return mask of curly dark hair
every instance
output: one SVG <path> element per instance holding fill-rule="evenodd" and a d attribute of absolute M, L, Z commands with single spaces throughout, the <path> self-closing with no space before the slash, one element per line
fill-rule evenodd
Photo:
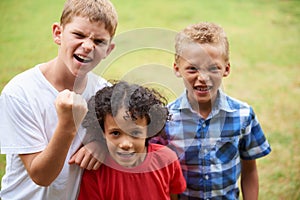
<path fill-rule="evenodd" d="M 97 92 L 88 102 L 88 113 L 83 121 L 82 126 L 87 129 L 87 134 L 91 133 L 97 135 L 103 139 L 104 126 L 104 122 L 106 115 L 110 114 L 114 117 L 121 108 L 125 108 L 127 112 L 125 118 L 130 118 L 134 120 L 145 117 L 147 121 L 147 133 L 146 146 L 148 145 L 148 141 L 153 137 L 157 136 L 162 133 L 164 128 L 165 124 L 169 117 L 169 113 L 166 107 L 167 102 L 166 98 L 162 96 L 159 92 L 154 89 L 147 88 L 136 84 L 131 84 L 127 82 L 123 81 L 115 81 L 113 85 L 105 87 Z"/>

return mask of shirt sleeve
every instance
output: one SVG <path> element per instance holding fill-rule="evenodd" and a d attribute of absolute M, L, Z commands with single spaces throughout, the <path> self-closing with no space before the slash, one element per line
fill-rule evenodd
<path fill-rule="evenodd" d="M 1 106 L 0 125 L 1 131 L 0 135 L 1 141 L 1 153 L 14 153 L 18 154 L 27 153 L 31 153 L 40 151 L 44 149 L 46 145 L 45 143 L 45 139 L 42 135 L 42 131 L 36 119 L 30 106 L 20 99 L 11 95 L 1 94 Z"/>
<path fill-rule="evenodd" d="M 271 149 L 269 144 L 265 136 L 256 116 L 252 108 L 250 108 L 250 113 L 248 118 L 245 122 L 243 126 L 241 131 L 242 133 L 242 138 L 240 144 L 240 154 L 242 159 L 249 160 L 256 159 L 264 156 L 270 153 Z"/>
<path fill-rule="evenodd" d="M 183 192 L 186 188 L 186 182 L 184 177 L 183 176 L 179 161 L 177 160 L 173 162 L 174 170 L 174 174 L 170 184 L 170 193 L 173 194 L 179 194 Z"/>

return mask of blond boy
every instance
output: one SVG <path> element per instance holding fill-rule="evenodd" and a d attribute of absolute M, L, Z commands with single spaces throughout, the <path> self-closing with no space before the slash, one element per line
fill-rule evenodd
<path fill-rule="evenodd" d="M 222 79 L 230 74 L 229 45 L 225 32 L 221 27 L 213 23 L 198 23 L 187 27 L 177 35 L 175 48 L 176 52 L 174 67 L 175 75 L 182 78 L 186 89 L 183 94 L 168 106 L 172 118 L 166 125 L 167 138 L 164 142 L 169 144 L 178 154 L 187 184 L 187 191 L 180 195 L 180 199 L 239 199 L 239 185 L 238 180 L 241 174 L 241 186 L 244 199 L 258 199 L 258 176 L 256 164 L 256 159 L 269 154 L 271 150 L 253 110 L 249 105 L 225 94 L 221 89 Z"/>

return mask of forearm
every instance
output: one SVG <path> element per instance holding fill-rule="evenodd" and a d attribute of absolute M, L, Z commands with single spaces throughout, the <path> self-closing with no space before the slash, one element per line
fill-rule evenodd
<path fill-rule="evenodd" d="M 241 186 L 243 198 L 245 200 L 256 200 L 258 199 L 259 189 L 259 182 L 257 170 L 255 161 L 242 161 L 243 163 L 242 171 L 241 176 Z M 248 164 L 251 163 L 250 165 Z"/>
<path fill-rule="evenodd" d="M 55 105 L 57 113 L 58 122 L 57 126 L 49 143 L 45 149 L 41 152 L 33 154 L 21 155 L 20 156 L 29 175 L 35 183 L 39 185 L 46 186 L 50 185 L 57 177 L 61 171 L 64 165 L 66 157 L 68 153 L 70 147 L 80 125 L 87 111 L 87 105 L 85 100 L 80 95 L 75 93 L 68 90 L 64 90 L 59 93 L 55 101 Z"/>
<path fill-rule="evenodd" d="M 54 134 L 46 148 L 41 152 L 37 154 L 27 155 L 21 155 L 21 158 L 30 176 L 35 183 L 42 186 L 47 186 L 51 184 L 57 177 L 61 171 L 64 165 L 65 160 L 75 135 L 76 131 L 72 133 L 68 131 L 63 127 L 58 126 Z"/>

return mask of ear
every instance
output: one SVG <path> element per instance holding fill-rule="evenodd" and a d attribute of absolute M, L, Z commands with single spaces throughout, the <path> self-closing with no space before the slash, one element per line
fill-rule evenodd
<path fill-rule="evenodd" d="M 176 61 L 173 65 L 173 69 L 176 76 L 176 77 L 180 78 L 181 77 L 181 73 L 180 75 L 178 64 L 177 66 Z"/>
<path fill-rule="evenodd" d="M 223 76 L 223 77 L 227 77 L 230 73 L 230 62 L 227 62 L 226 67 L 225 65 L 225 70 Z"/>
<path fill-rule="evenodd" d="M 61 38 L 62 28 L 60 24 L 58 23 L 54 23 L 52 26 L 52 33 L 53 39 L 56 44 L 61 45 Z"/>
<path fill-rule="evenodd" d="M 115 47 L 115 43 L 111 43 L 106 51 L 106 54 L 104 58 L 106 58 L 112 51 Z"/>

